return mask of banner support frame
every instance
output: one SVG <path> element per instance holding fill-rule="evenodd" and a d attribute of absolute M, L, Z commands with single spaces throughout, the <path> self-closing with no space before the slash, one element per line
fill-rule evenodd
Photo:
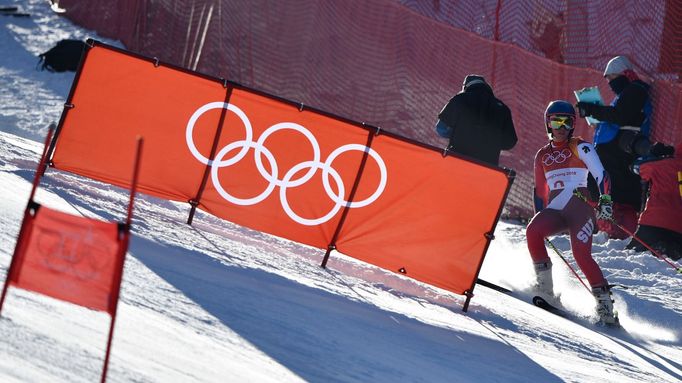
<path fill-rule="evenodd" d="M 227 114 L 227 108 L 223 107 L 221 111 L 220 119 L 219 120 L 208 161 L 205 168 L 203 177 L 195 198 L 188 201 L 191 206 L 187 222 L 188 225 L 191 225 L 197 208 L 199 204 L 207 183 L 212 163 L 217 151 L 218 143 L 220 139 Z M 226 96 L 225 94 L 224 104 L 229 104 L 234 87 L 228 87 L 226 81 L 223 81 L 223 86 L 226 90 Z"/>
<path fill-rule="evenodd" d="M 514 170 L 505 168 L 507 171 L 508 184 L 503 198 L 501 199 L 497 215 L 489 231 L 483 234 L 486 239 L 486 243 L 483 254 L 479 262 L 471 285 L 469 289 L 465 290 L 464 294 L 466 297 L 462 310 L 463 312 L 467 312 L 471 299 L 474 295 L 474 289 L 476 284 L 479 279 L 478 277 L 489 248 L 491 241 L 495 239 L 494 232 L 497 225 L 502 214 L 503 209 L 507 199 L 514 180 L 515 180 L 516 174 Z"/>
<path fill-rule="evenodd" d="M 351 205 L 356 193 L 369 156 L 369 150 L 373 141 L 374 137 L 380 134 L 380 128 L 367 125 L 363 123 L 362 126 L 368 128 L 375 128 L 376 132 L 368 131 L 367 141 L 365 145 L 367 149 L 364 151 L 353 186 L 349 195 L 348 201 L 342 213 L 341 217 L 323 258 L 321 267 L 326 269 L 326 265 L 329 259 L 331 251 L 337 249 L 336 244 L 342 228 L 345 222 L 347 216 L 350 210 L 350 205 Z"/>
<path fill-rule="evenodd" d="M 66 101 L 64 104 L 61 116 L 48 148 L 46 158 L 46 166 L 44 167 L 42 172 L 44 173 L 48 166 L 53 166 L 51 158 L 55 149 L 56 143 L 61 131 L 69 110 L 74 108 L 73 99 L 82 73 L 82 69 L 88 56 L 89 51 L 93 48 L 97 41 L 89 38 L 85 42 L 84 51 L 82 52 L 76 73 Z"/>

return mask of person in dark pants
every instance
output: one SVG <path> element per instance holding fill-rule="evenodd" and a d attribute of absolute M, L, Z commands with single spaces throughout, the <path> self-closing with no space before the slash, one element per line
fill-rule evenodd
<path fill-rule="evenodd" d="M 596 127 L 593 143 L 604 167 L 610 176 L 612 184 L 612 196 L 614 204 L 614 219 L 623 226 L 634 232 L 637 222 L 637 214 L 642 206 L 640 177 L 631 171 L 631 167 L 637 157 L 648 155 L 651 150 L 651 144 L 648 140 L 652 107 L 649 96 L 649 85 L 639 79 L 627 58 L 623 56 L 617 56 L 610 60 L 605 68 L 604 75 L 615 96 L 610 105 L 600 105 L 579 101 L 576 106 L 581 117 L 590 116 L 600 121 Z M 612 238 L 626 238 L 627 234 L 609 222 L 599 222 L 599 229 L 606 232 Z"/>
<path fill-rule="evenodd" d="M 643 241 L 649 246 L 674 260 L 682 259 L 682 158 L 679 154 L 682 147 L 682 143 L 675 148 L 678 155 L 674 157 L 653 157 L 637 162 L 635 168 L 642 178 L 649 186 L 648 198 L 644 209 L 639 218 L 639 222 L 635 236 Z M 633 238 L 627 246 L 638 251 L 647 250 L 645 246 Z"/>
<path fill-rule="evenodd" d="M 451 98 L 438 115 L 436 130 L 439 135 L 449 139 L 448 150 L 494 165 L 499 165 L 500 151 L 513 149 L 518 140 L 509 108 L 500 100 L 495 97 L 492 89 L 482 76 L 470 74 L 464 80 L 462 91 Z"/>

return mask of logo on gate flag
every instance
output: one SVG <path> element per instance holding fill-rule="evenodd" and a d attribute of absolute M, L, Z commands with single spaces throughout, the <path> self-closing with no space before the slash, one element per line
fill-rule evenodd
<path fill-rule="evenodd" d="M 82 233 L 65 232 L 47 227 L 35 226 L 34 231 L 37 252 L 41 255 L 46 268 L 56 272 L 71 276 L 79 280 L 95 280 L 100 278 L 102 271 L 107 269 L 108 265 L 113 262 L 112 254 L 116 253 L 117 247 L 95 237 L 92 227 L 85 227 Z"/>
<path fill-rule="evenodd" d="M 75 216 L 41 206 L 34 217 L 24 224 L 29 228 L 21 239 L 19 265 L 9 279 L 17 287 L 29 290 L 96 310 L 111 312 L 111 304 L 112 282 L 116 276 L 117 265 L 126 252 L 121 252 L 118 223 L 114 222 L 104 222 L 89 218 Z"/>

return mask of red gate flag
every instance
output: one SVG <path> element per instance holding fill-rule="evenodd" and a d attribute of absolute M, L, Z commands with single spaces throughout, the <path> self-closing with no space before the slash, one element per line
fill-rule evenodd
<path fill-rule="evenodd" d="M 148 147 L 140 175 L 140 191 L 159 197 L 192 203 L 211 214 L 251 228 L 324 249 L 333 247 L 348 255 L 459 294 L 471 292 L 511 183 L 513 172 L 446 155 L 439 149 L 226 81 L 192 72 L 89 40 L 90 45 L 73 86 L 54 143 L 52 166 L 124 187 L 131 183 L 123 161 L 131 155 L 121 144 L 138 134 L 144 136 Z"/>
<path fill-rule="evenodd" d="M 16 266 L 8 277 L 8 282 L 13 286 L 40 293 L 55 298 L 93 309 L 113 313 L 112 289 L 114 285 L 114 278 L 118 276 L 117 268 L 125 254 L 119 234 L 119 225 L 115 222 L 104 222 L 88 218 L 75 216 L 40 206 L 35 211 L 35 215 L 27 217 L 22 227 L 23 234 L 20 238 L 16 253 Z"/>

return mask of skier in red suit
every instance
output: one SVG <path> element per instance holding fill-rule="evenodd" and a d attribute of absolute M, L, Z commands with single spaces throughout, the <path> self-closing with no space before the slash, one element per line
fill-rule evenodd
<path fill-rule="evenodd" d="M 603 323 L 617 325 L 618 320 L 613 311 L 613 303 L 608 283 L 600 268 L 591 256 L 592 236 L 598 219 L 612 219 L 609 178 L 592 144 L 572 135 L 576 115 L 573 106 L 566 101 L 559 100 L 550 102 L 545 112 L 546 131 L 551 141 L 539 150 L 535 157 L 535 185 L 534 198 L 536 214 L 530 222 L 526 232 L 529 251 L 533 261 L 540 293 L 555 301 L 551 269 L 552 265 L 545 246 L 545 238 L 551 235 L 566 231 L 570 233 L 571 248 L 576 262 L 587 278 L 597 302 L 597 311 Z M 601 196 L 596 217 L 594 209 L 586 202 L 588 171 L 596 179 Z"/>

